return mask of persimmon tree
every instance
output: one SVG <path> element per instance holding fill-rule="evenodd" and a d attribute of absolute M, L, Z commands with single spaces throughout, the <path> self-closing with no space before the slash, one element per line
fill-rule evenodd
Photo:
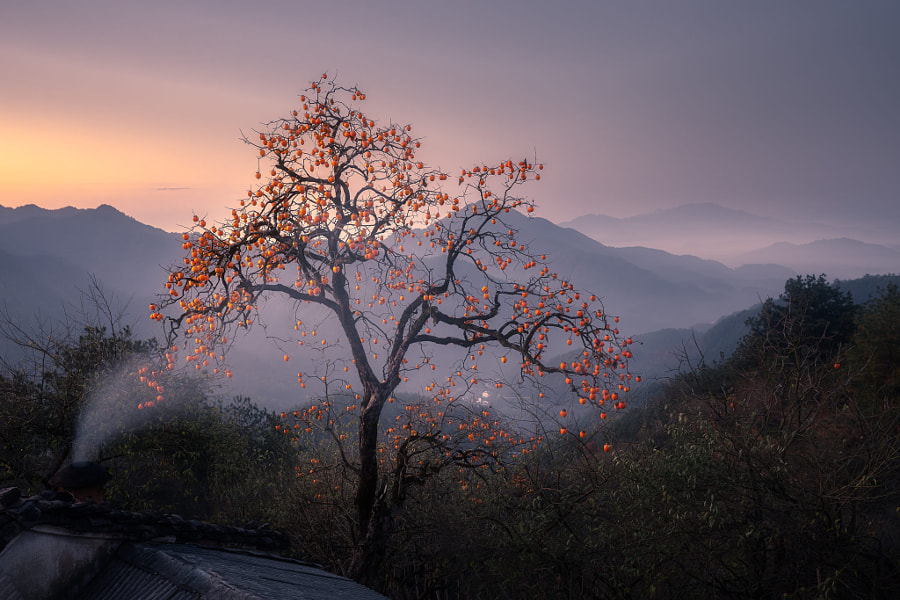
<path fill-rule="evenodd" d="M 244 140 L 258 152 L 257 181 L 226 222 L 214 225 L 195 214 L 193 230 L 184 234 L 184 264 L 170 270 L 165 298 L 151 307 L 152 317 L 167 324 L 169 370 L 182 352 L 188 363 L 218 369 L 236 330 L 256 324 L 261 303 L 267 298 L 281 298 L 293 304 L 297 317 L 278 331 L 277 339 L 302 345 L 317 336 L 308 316 L 327 314 L 339 329 L 345 362 L 340 369 L 340 357 L 319 361 L 315 377 L 298 372 L 301 399 L 310 384 L 340 386 L 357 421 L 353 464 L 359 556 L 351 573 L 361 579 L 371 567 L 391 515 L 378 509 L 388 488 L 410 478 L 415 464 L 422 476 L 429 466 L 413 458 L 412 444 L 421 443 L 462 464 L 494 442 L 525 443 L 500 430 L 491 416 L 472 410 L 466 422 L 451 422 L 447 411 L 479 382 L 478 359 L 489 359 L 500 370 L 515 366 L 520 381 L 552 376 L 582 405 L 624 408 L 623 394 L 633 379 L 626 366 L 632 353 L 598 300 L 551 272 L 545 257 L 525 245 L 509 222 L 534 208 L 519 190 L 540 175 L 543 166 L 530 160 L 506 160 L 449 172 L 426 165 L 416 156 L 421 143 L 408 124 L 379 124 L 361 108 L 367 95 L 356 87 L 341 87 L 324 75 L 299 97 L 299 105 L 285 117 L 268 123 Z M 383 412 L 405 380 L 418 368 L 434 375 L 419 392 L 435 410 L 420 403 L 406 406 L 406 420 L 395 419 L 388 433 L 380 425 Z M 292 429 L 308 429 L 316 422 L 333 423 L 334 402 L 327 400 L 295 416 Z M 454 365 L 438 364 L 434 352 L 443 348 L 461 352 Z M 300 350 L 332 345 L 320 339 Z"/>

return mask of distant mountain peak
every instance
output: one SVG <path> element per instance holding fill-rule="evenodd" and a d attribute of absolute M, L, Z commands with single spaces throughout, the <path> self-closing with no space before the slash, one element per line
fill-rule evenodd
<path fill-rule="evenodd" d="M 713 202 L 695 202 L 693 203 L 687 203 L 671 207 L 660 208 L 654 209 L 651 213 L 687 212 L 691 212 L 699 210 L 708 211 L 731 212 L 744 212 L 742 211 L 736 211 Z"/>
<path fill-rule="evenodd" d="M 583 215 L 575 219 L 558 224 L 562 226 L 576 228 L 595 227 L 605 223 L 635 224 L 674 219 L 687 220 L 691 223 L 699 225 L 713 221 L 717 223 L 729 220 L 740 220 L 744 222 L 750 221 L 757 224 L 783 224 L 783 222 L 773 218 L 760 216 L 740 209 L 729 208 L 713 202 L 698 202 L 679 205 L 675 207 L 661 208 L 627 217 L 618 218 L 602 214 L 592 213 Z"/>
<path fill-rule="evenodd" d="M 705 227 L 710 225 L 723 226 L 729 226 L 733 224 L 739 224 L 744 227 L 750 226 L 759 227 L 789 227 L 789 223 L 773 217 L 765 217 L 745 210 L 723 206 L 712 202 L 690 203 L 670 208 L 661 208 L 648 213 L 639 214 L 622 220 L 637 223 L 656 223 L 662 220 L 669 222 L 673 225 L 692 225 L 700 227 Z"/>
<path fill-rule="evenodd" d="M 849 250 L 847 249 L 887 251 L 890 255 L 894 253 L 893 249 L 883 245 L 863 241 L 847 237 L 840 237 L 838 238 L 824 238 L 805 243 L 779 242 L 770 245 L 759 249 L 759 251 L 764 251 L 772 249 L 778 250 L 797 249 L 805 249 L 818 251 L 827 250 Z"/>
<path fill-rule="evenodd" d="M 48 209 L 40 207 L 34 204 L 27 204 L 14 208 L 0 205 L 0 224 L 8 224 L 34 218 L 67 218 L 77 213 L 79 209 L 69 206 L 58 209 Z"/>
<path fill-rule="evenodd" d="M 33 204 L 29 204 L 13 208 L 0 205 L 0 225 L 7 225 L 34 220 L 42 220 L 59 221 L 73 218 L 84 221 L 92 221 L 98 217 L 108 223 L 118 223 L 127 221 L 147 229 L 163 231 L 155 227 L 141 223 L 136 219 L 109 204 L 103 203 L 94 208 L 78 208 L 70 206 L 54 209 L 43 208 Z"/>
<path fill-rule="evenodd" d="M 900 271 L 900 251 L 890 247 L 845 237 L 820 239 L 805 243 L 779 242 L 739 255 L 736 259 L 746 263 L 775 262 L 789 266 L 799 273 L 825 273 L 830 276 L 845 279 L 852 279 L 860 276 L 864 273 L 892 273 Z"/>
<path fill-rule="evenodd" d="M 742 265 L 745 253 L 780 242 L 803 244 L 819 239 L 844 236 L 867 240 L 847 230 L 841 230 L 807 221 L 799 222 L 774 216 L 761 216 L 752 212 L 753 206 L 747 206 L 748 210 L 734 208 L 711 202 L 696 202 L 657 210 L 619 219 L 598 215 L 586 215 L 575 220 L 561 223 L 562 227 L 570 227 L 608 246 L 615 247 L 641 246 L 661 249 L 674 254 L 683 255 L 687 254 L 725 262 L 733 266 Z M 764 263 L 774 262 L 785 264 L 770 256 Z"/>

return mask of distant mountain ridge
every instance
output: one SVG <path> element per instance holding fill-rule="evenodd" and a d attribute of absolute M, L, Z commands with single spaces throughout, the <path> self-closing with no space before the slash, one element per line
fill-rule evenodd
<path fill-rule="evenodd" d="M 727 208 L 713 203 L 696 203 L 623 218 L 592 214 L 562 223 L 608 245 L 619 247 L 628 246 L 643 246 L 663 249 L 676 254 L 689 254 L 719 261 L 734 267 L 750 263 L 773 263 L 787 266 L 799 274 L 810 270 L 834 277 L 859 277 L 867 273 L 883 272 L 887 268 L 900 270 L 900 261 L 894 260 L 890 252 L 900 252 L 898 236 L 889 226 L 840 229 L 814 222 L 796 222 L 755 215 L 749 212 Z M 843 249 L 834 244 L 823 244 L 812 250 L 818 259 L 810 260 L 803 246 L 824 240 L 845 239 L 849 236 L 868 245 L 865 252 L 857 248 L 848 256 L 840 256 Z M 778 246 L 770 251 L 763 251 L 777 244 L 791 244 Z"/>
<path fill-rule="evenodd" d="M 761 232 L 767 232 L 773 241 L 781 241 L 787 235 L 810 235 L 817 238 L 824 229 L 820 226 L 798 224 L 760 216 L 744 211 L 727 208 L 713 203 L 693 203 L 622 218 L 617 218 L 599 214 L 587 214 L 559 225 L 574 228 L 593 238 L 613 246 L 645 246 L 664 249 L 676 253 L 692 253 L 698 256 L 707 256 L 706 252 L 717 249 L 721 252 L 723 242 L 727 254 L 730 245 L 748 244 L 747 250 L 759 247 L 754 240 L 758 240 Z M 699 253 L 690 250 L 702 249 Z"/>
<path fill-rule="evenodd" d="M 70 207 L 56 210 L 47 210 L 32 205 L 13 209 L 0 207 L 0 251 L 26 259 L 40 257 L 54 258 L 60 265 L 69 264 L 83 272 L 95 275 L 121 296 L 146 298 L 160 289 L 160 282 L 164 280 L 164 265 L 170 264 L 179 258 L 181 251 L 177 235 L 143 224 L 108 205 L 102 205 L 95 209 L 75 209 Z"/>
<path fill-rule="evenodd" d="M 25 323 L 39 313 L 44 316 L 60 314 L 62 305 L 79 302 L 79 289 L 88 289 L 92 273 L 117 299 L 131 301 L 127 317 L 138 324 L 139 336 L 159 335 L 158 327 L 148 319 L 147 305 L 163 290 L 167 266 L 181 261 L 183 254 L 180 235 L 145 225 L 106 204 L 95 209 L 44 209 L 32 206 L 15 209 L 0 207 L 0 276 L 5 283 L 0 300 L 11 315 Z M 732 269 L 719 262 L 632 245 L 620 248 L 605 245 L 575 230 L 561 227 L 545 220 L 510 211 L 496 226 L 519 230 L 518 241 L 539 253 L 546 253 L 549 270 L 602 298 L 607 314 L 621 316 L 620 329 L 632 336 L 669 328 L 687 328 L 708 323 L 782 292 L 785 280 L 796 274 L 783 266 L 759 264 Z M 280 359 L 282 351 L 264 339 L 264 332 L 234 349 L 242 357 L 235 381 L 243 385 L 242 392 L 266 400 L 295 394 L 296 371 L 303 366 L 295 363 L 288 369 Z"/>
<path fill-rule="evenodd" d="M 517 229 L 522 242 L 547 254 L 551 269 L 587 290 L 597 293 L 603 300 L 609 313 L 621 315 L 631 331 L 642 332 L 671 327 L 691 326 L 697 323 L 710 323 L 719 317 L 754 303 L 758 297 L 780 292 L 786 279 L 794 275 L 792 271 L 776 265 L 761 265 L 753 269 L 732 269 L 721 263 L 692 256 L 681 256 L 650 248 L 636 247 L 615 248 L 601 243 L 575 230 L 562 228 L 542 218 L 532 218 L 510 213 L 505 219 L 511 228 Z"/>
<path fill-rule="evenodd" d="M 560 224 L 564 226 L 574 227 L 578 224 L 589 226 L 603 225 L 607 221 L 612 221 L 619 224 L 632 223 L 644 225 L 653 224 L 663 219 L 673 222 L 701 222 L 704 227 L 710 224 L 729 224 L 738 219 L 748 225 L 782 228 L 791 226 L 791 224 L 780 220 L 759 216 L 745 211 L 732 209 L 710 202 L 704 203 L 690 203 L 667 209 L 657 209 L 648 213 L 639 214 L 631 217 L 617 218 L 601 214 L 587 214 L 570 221 Z"/>
<path fill-rule="evenodd" d="M 860 265 L 866 265 L 866 274 L 900 273 L 900 250 L 877 244 L 872 244 L 848 238 L 818 240 L 804 244 L 796 244 L 788 242 L 779 242 L 772 245 L 739 255 L 740 260 L 750 262 L 769 262 L 778 261 L 789 265 L 799 273 L 824 273 L 834 278 L 855 278 L 860 276 Z"/>
<path fill-rule="evenodd" d="M 5 224 L 13 223 L 33 218 L 41 218 L 41 217 L 62 219 L 71 217 L 80 211 L 87 210 L 99 210 L 107 208 L 115 209 L 108 205 L 102 205 L 95 209 L 79 209 L 71 206 L 58 209 L 46 209 L 33 204 L 29 204 L 13 208 L 0 205 L 0 225 Z"/>

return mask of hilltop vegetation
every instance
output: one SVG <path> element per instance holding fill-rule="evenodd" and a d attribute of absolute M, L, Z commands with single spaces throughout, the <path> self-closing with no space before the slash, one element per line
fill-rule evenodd
<path fill-rule="evenodd" d="M 661 385 L 643 407 L 633 407 L 618 419 L 583 424 L 586 436 L 561 432 L 549 418 L 523 451 L 482 469 L 440 470 L 410 486 L 375 587 L 394 598 L 707 598 L 711 597 L 894 598 L 900 589 L 900 443 L 900 287 L 890 282 L 859 306 L 852 302 L 845 283 L 829 284 L 822 276 L 790 279 L 781 298 L 763 303 L 733 356 L 712 366 L 701 366 Z M 343 572 L 355 541 L 350 525 L 353 472 L 320 469 L 338 447 L 326 437 L 297 438 L 280 427 L 284 420 L 245 401 L 222 404 L 195 379 L 173 391 L 173 411 L 154 413 L 141 429 L 113 431 L 99 450 L 113 474 L 108 499 L 127 508 L 162 508 L 194 517 L 243 524 L 251 520 L 269 522 L 291 533 L 295 555 Z M 77 418 L 96 394 L 101 377 L 153 345 L 132 340 L 128 330 L 91 329 L 52 348 L 56 360 L 43 371 L 3 374 L 1 488 L 14 483 L 35 492 L 72 448 Z M 132 399 L 138 388 L 116 397 Z M 148 492 L 139 497 L 131 492 L 140 486 Z M 601 444 L 614 436 L 609 453 Z"/>
<path fill-rule="evenodd" d="M 690 369 L 694 365 L 719 363 L 731 356 L 751 327 L 750 323 L 758 314 L 763 305 L 762 301 L 754 306 L 723 317 L 711 325 L 699 325 L 689 329 L 666 329 L 637 336 L 639 351 L 636 355 L 635 368 L 648 378 L 667 378 L 681 370 Z M 863 305 L 890 285 L 900 285 L 900 275 L 867 275 L 859 279 L 835 280 L 830 287 L 847 294 L 856 305 Z M 777 304 L 780 300 L 770 300 L 770 304 Z M 823 279 L 822 285 L 829 286 Z"/>

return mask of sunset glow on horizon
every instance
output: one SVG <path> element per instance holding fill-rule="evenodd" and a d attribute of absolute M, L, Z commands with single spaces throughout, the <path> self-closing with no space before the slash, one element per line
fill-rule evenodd
<path fill-rule="evenodd" d="M 895 162 L 900 153 L 900 82 L 893 71 L 900 60 L 899 5 L 882 1 L 861 6 L 833 2 L 763 3 L 740 7 L 705 1 L 647 6 L 568 1 L 557 4 L 497 2 L 469 14 L 468 8 L 397 1 L 381 6 L 339 1 L 325 8 L 271 0 L 252 7 L 205 2 L 144 4 L 111 2 L 23 4 L 5 7 L 0 37 L 0 205 L 48 207 L 112 205 L 143 222 L 175 232 L 196 212 L 219 219 L 250 187 L 257 160 L 239 138 L 296 107 L 303 85 L 323 71 L 368 93 L 372 118 L 413 124 L 423 139 L 423 158 L 446 169 L 509 158 L 535 158 L 548 166 L 543 181 L 529 191 L 538 202 L 537 214 L 559 222 L 590 213 L 623 217 L 693 202 L 709 202 L 761 214 L 811 217 L 838 222 L 846 218 L 900 221 L 900 175 Z M 313 25 L 346 14 L 338 33 Z"/>

